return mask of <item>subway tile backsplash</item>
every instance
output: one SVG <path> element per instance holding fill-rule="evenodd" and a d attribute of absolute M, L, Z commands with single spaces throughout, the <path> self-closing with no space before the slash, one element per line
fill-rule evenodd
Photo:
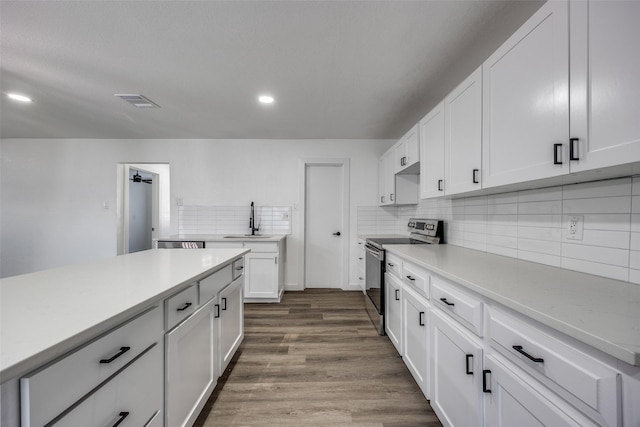
<path fill-rule="evenodd" d="M 191 205 L 178 207 L 179 226 L 179 235 L 208 234 L 245 234 L 249 232 L 250 206 L 210 206 Z M 291 207 L 256 206 L 255 211 L 255 218 L 260 234 L 291 234 Z"/>
<path fill-rule="evenodd" d="M 358 234 L 407 233 L 406 224 L 410 217 L 439 218 L 445 220 L 445 235 L 447 243 L 493 253 L 640 284 L 640 177 L 634 177 L 483 196 L 478 196 L 449 200 L 444 199 L 422 200 L 417 206 L 405 207 L 374 207 L 362 206 L 358 208 Z M 568 240 L 568 228 L 570 216 L 578 215 L 584 218 L 583 240 Z"/>

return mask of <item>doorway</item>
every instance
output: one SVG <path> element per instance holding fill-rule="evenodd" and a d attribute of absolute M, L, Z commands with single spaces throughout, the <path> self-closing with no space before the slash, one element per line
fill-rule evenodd
<path fill-rule="evenodd" d="M 303 188 L 303 218 L 302 231 L 303 263 L 301 275 L 304 288 L 329 288 L 348 289 L 348 272 L 346 266 L 346 260 L 348 256 L 349 228 L 349 159 L 328 159 L 326 160 L 303 160 L 302 176 Z"/>
<path fill-rule="evenodd" d="M 170 187 L 169 164 L 145 164 L 119 164 L 117 172 L 117 196 L 118 228 L 117 251 L 118 255 L 154 248 L 153 241 L 160 237 L 170 235 Z"/>

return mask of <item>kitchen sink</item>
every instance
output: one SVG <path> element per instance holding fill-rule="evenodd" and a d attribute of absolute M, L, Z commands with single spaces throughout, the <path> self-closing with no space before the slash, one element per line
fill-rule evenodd
<path fill-rule="evenodd" d="M 273 236 L 271 235 L 257 235 L 245 234 L 241 234 L 239 235 L 229 235 L 223 236 L 223 238 L 227 239 L 258 239 L 269 238 Z"/>

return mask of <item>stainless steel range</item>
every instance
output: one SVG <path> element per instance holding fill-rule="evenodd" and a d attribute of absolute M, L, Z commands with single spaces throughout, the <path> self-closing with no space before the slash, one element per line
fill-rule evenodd
<path fill-rule="evenodd" d="M 430 219 L 419 219 L 411 218 L 408 225 L 409 236 L 378 236 L 366 239 L 366 259 L 365 263 L 366 273 L 366 293 L 368 297 L 367 311 L 381 335 L 385 335 L 384 315 L 385 311 L 385 290 L 384 277 L 386 264 L 385 259 L 385 251 L 382 245 L 401 244 L 436 244 L 443 243 L 443 221 Z"/>

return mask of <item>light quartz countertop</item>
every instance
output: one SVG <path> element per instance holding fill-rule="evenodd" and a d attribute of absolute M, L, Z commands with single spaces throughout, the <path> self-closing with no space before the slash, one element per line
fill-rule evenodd
<path fill-rule="evenodd" d="M 286 237 L 286 235 L 280 234 L 267 234 L 256 237 L 246 236 L 239 234 L 234 234 L 231 233 L 227 234 L 208 234 L 186 235 L 174 235 L 158 238 L 157 241 L 174 241 L 178 242 L 185 241 L 205 241 L 228 242 L 278 242 Z M 236 237 L 224 237 L 226 236 L 238 236 Z M 268 237 L 262 237 L 264 236 L 270 236 Z"/>
<path fill-rule="evenodd" d="M 640 366 L 640 286 L 625 282 L 478 251 L 452 245 L 388 245 L 384 248 L 389 252 L 425 268 L 433 273 L 465 287 L 604 352 L 631 365 Z"/>
<path fill-rule="evenodd" d="M 115 326 L 146 308 L 161 303 L 163 299 L 185 288 L 190 284 L 205 277 L 250 251 L 242 248 L 192 250 L 186 249 L 164 250 L 149 250 L 87 263 L 16 276 L 0 280 L 0 379 L 2 383 L 21 375 L 63 354 Z"/>

